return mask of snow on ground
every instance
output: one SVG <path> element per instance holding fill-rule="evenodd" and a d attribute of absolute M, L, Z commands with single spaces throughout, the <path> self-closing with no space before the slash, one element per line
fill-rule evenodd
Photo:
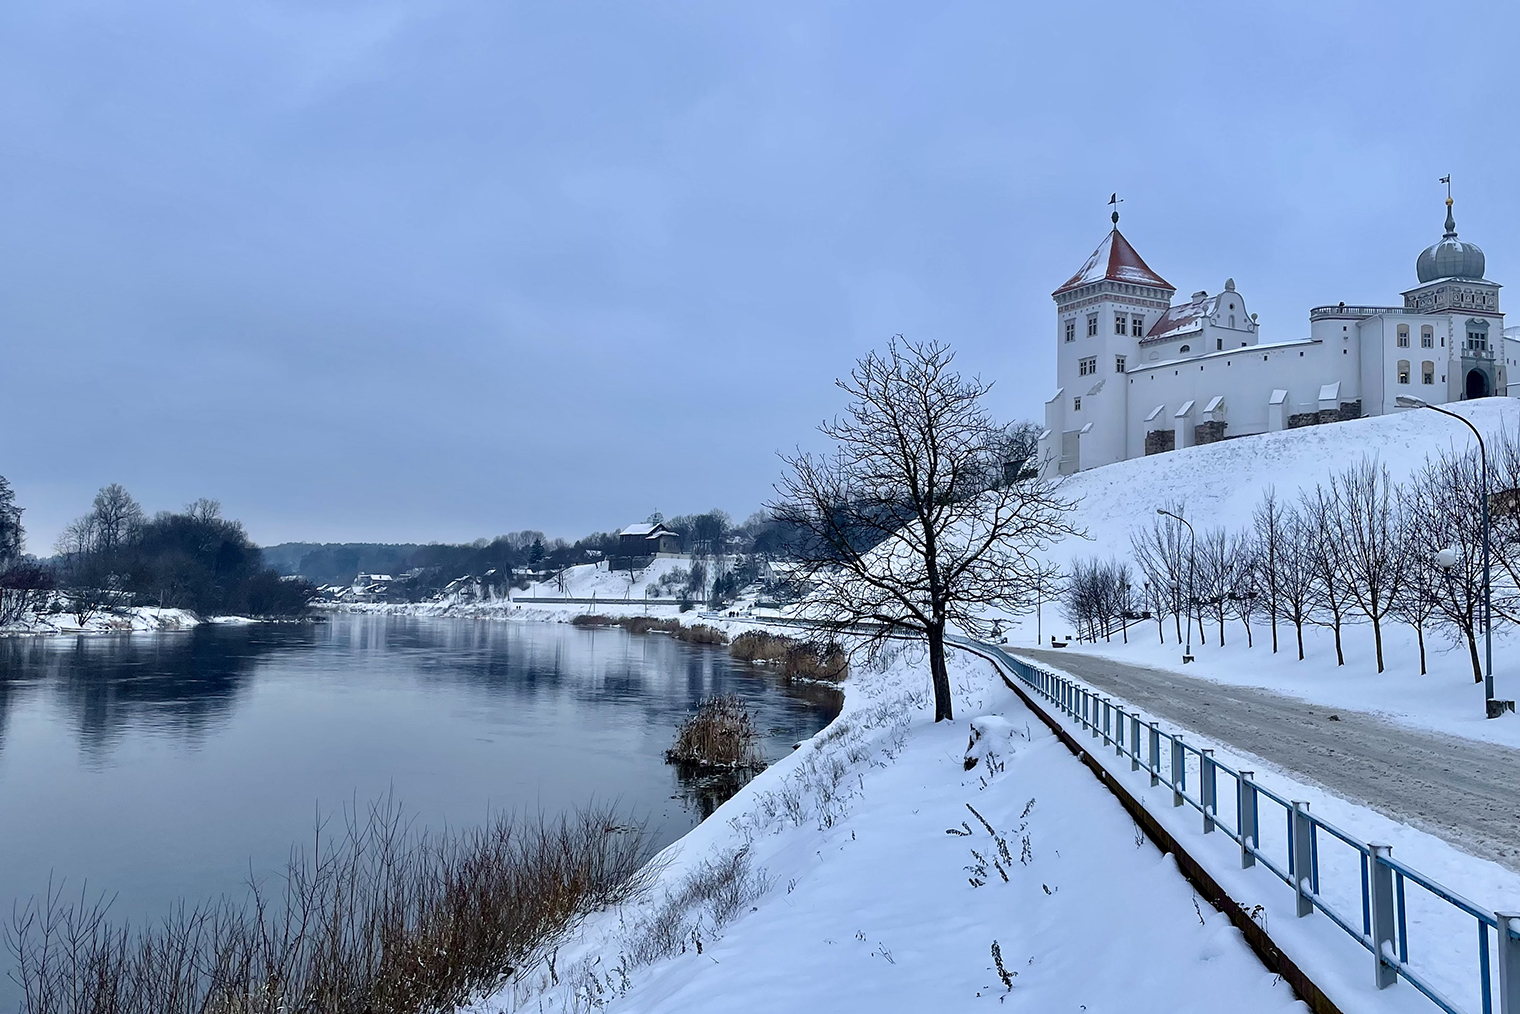
<path fill-rule="evenodd" d="M 1302 920 L 1295 917 L 1291 890 L 1262 867 L 1240 870 L 1238 846 L 1222 834 L 1202 835 L 1200 815 L 1190 807 L 1173 808 L 1168 787 L 1149 788 L 1147 771 L 1131 772 L 1129 758 L 1119 758 L 1071 720 L 1061 721 L 1081 741 L 1092 742 L 1092 754 L 1160 819 L 1189 853 L 1202 862 L 1227 892 L 1247 909 L 1261 903 L 1267 911 L 1265 927 L 1310 976 L 1335 999 L 1366 987 L 1372 976 L 1372 957 L 1318 914 Z M 1309 800 L 1312 812 L 1360 840 L 1392 845 L 1395 858 L 1490 911 L 1520 911 L 1520 875 L 1488 860 L 1474 857 L 1437 837 L 1338 796 L 1263 759 L 1189 732 L 1186 739 L 1196 748 L 1215 747 L 1216 760 L 1237 770 L 1254 770 L 1257 782 L 1287 799 Z M 1411 962 L 1467 1010 L 1480 1010 L 1476 924 L 1412 885 L 1407 890 Z M 1321 892 L 1348 913 L 1360 912 L 1361 869 L 1357 853 L 1323 835 L 1319 844 Z M 1280 866 L 1286 853 L 1286 827 L 1282 808 L 1263 799 L 1260 810 L 1262 847 L 1277 856 Z M 1403 984 L 1376 995 L 1383 1009 L 1409 1001 L 1416 991 Z M 1233 780 L 1220 776 L 1221 811 L 1233 827 L 1235 810 Z M 1196 787 L 1199 775 L 1194 759 L 1187 778 Z M 1420 998 L 1410 1009 L 1435 1010 Z M 1042 659 L 1034 663 L 1051 671 L 1061 671 Z M 1131 711 L 1128 702 L 1114 696 L 1114 703 Z M 1163 732 L 1177 730 L 1173 723 L 1161 722 Z"/>
<path fill-rule="evenodd" d="M 909 650 L 884 667 L 859 670 L 846 685 L 846 707 L 836 722 L 761 775 L 661 857 L 659 880 L 641 901 L 591 917 L 547 957 L 497 994 L 467 1008 L 473 1013 L 584 1010 L 687 1012 L 991 1010 L 1006 1002 L 1037 1011 L 1215 1011 L 1225 1001 L 1238 1012 L 1302 1010 L 1287 986 L 1266 971 L 1225 917 L 1198 900 L 1171 860 L 1146 842 L 1113 797 L 999 681 L 986 663 L 954 652 L 952 674 L 961 720 L 934 724 L 923 656 Z M 995 714 L 1005 721 L 980 721 L 977 765 L 966 770 L 969 718 Z M 1008 980 L 1006 986 L 992 953 L 995 942 Z"/>
<path fill-rule="evenodd" d="M 1259 435 L 1116 463 L 1072 476 L 1065 491 L 1080 501 L 1076 515 L 1088 538 L 1067 540 L 1051 550 L 1050 559 L 1060 564 L 1092 556 L 1130 560 L 1130 532 L 1151 526 L 1156 508 L 1185 502 L 1189 519 L 1197 526 L 1246 529 L 1265 489 L 1274 486 L 1280 499 L 1289 499 L 1369 455 L 1387 465 L 1394 481 L 1402 481 L 1442 449 L 1464 450 L 1475 441 L 1462 423 L 1423 409 L 1396 414 Z M 1186 675 L 1264 688 L 1324 704 L 1377 712 L 1395 721 L 1520 746 L 1520 719 L 1485 720 L 1481 686 L 1474 686 L 1465 644 L 1455 647 L 1443 634 L 1426 631 L 1429 675 L 1421 677 L 1413 628 L 1391 621 L 1384 624 L 1386 673 L 1376 673 L 1371 625 L 1352 621 L 1344 630 L 1347 666 L 1336 667 L 1332 636 L 1326 629 L 1305 628 L 1306 661 L 1298 662 L 1292 625 L 1279 624 L 1280 652 L 1272 656 L 1267 623 L 1253 621 L 1254 649 L 1245 649 L 1246 631 L 1232 619 L 1226 626 L 1226 647 L 1218 648 L 1216 629 L 1207 623 L 1206 644 L 1193 632 L 1195 663 L 1187 666 Z M 1081 647 L 1139 663 L 1179 669 L 1181 652 L 1169 621 L 1162 648 L 1154 623 L 1132 627 L 1129 646 L 1116 642 Z M 1448 405 L 1487 434 L 1520 428 L 1520 402 L 1505 397 Z M 1499 625 L 1494 643 L 1496 697 L 1520 699 L 1520 660 L 1513 631 Z M 1045 639 L 1072 631 L 1057 602 L 1045 602 L 1038 627 Z M 1012 619 L 1005 629 L 1011 646 L 1035 644 L 1037 625 L 1032 615 Z"/>
<path fill-rule="evenodd" d="M 81 624 L 73 613 L 67 612 L 38 614 L 12 626 L 0 628 L 0 636 L 24 633 L 28 635 L 126 633 L 190 629 L 202 621 L 190 610 L 143 606 L 123 608 L 97 612 L 90 616 Z"/>

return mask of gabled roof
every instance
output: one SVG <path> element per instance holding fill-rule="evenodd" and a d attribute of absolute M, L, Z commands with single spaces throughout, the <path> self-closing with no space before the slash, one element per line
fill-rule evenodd
<path fill-rule="evenodd" d="M 1187 303 L 1180 303 L 1172 306 L 1155 322 L 1141 341 L 1142 345 L 1171 338 L 1201 330 L 1204 321 L 1216 314 L 1219 295 L 1199 294 Z"/>
<path fill-rule="evenodd" d="M 1100 280 L 1111 280 L 1159 287 L 1175 291 L 1173 286 L 1149 268 L 1124 236 L 1115 227 L 1077 272 L 1068 281 L 1055 291 L 1054 295 Z"/>
<path fill-rule="evenodd" d="M 662 524 L 650 523 L 638 523 L 628 526 L 619 532 L 619 536 L 628 536 L 641 537 L 653 539 L 665 535 L 674 536 L 678 534 Z"/>

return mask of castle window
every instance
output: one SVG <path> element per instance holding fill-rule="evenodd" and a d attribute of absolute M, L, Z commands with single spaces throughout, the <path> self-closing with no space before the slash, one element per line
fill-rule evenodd
<path fill-rule="evenodd" d="M 1190 345 L 1182 345 L 1179 349 L 1179 353 L 1186 353 L 1190 352 Z"/>
<path fill-rule="evenodd" d="M 1433 329 L 1428 325 L 1421 328 L 1421 348 L 1434 348 Z"/>
<path fill-rule="evenodd" d="M 1115 357 L 1115 372 L 1122 374 L 1126 372 L 1126 357 L 1121 355 Z"/>
<path fill-rule="evenodd" d="M 1229 327 L 1233 329 L 1236 327 L 1236 318 L 1234 314 L 1229 315 Z"/>
<path fill-rule="evenodd" d="M 1064 341 L 1069 342 L 1074 341 L 1076 333 L 1076 324 L 1074 319 L 1066 321 L 1064 325 Z"/>
<path fill-rule="evenodd" d="M 1097 373 L 1096 364 L 1096 357 L 1087 357 L 1079 360 L 1079 376 L 1086 376 Z"/>
<path fill-rule="evenodd" d="M 1467 334 L 1467 350 L 1486 351 L 1488 346 L 1487 337 L 1486 332 L 1470 331 Z"/>
<path fill-rule="evenodd" d="M 1098 318 L 1096 314 L 1090 314 L 1087 318 L 1087 335 L 1094 338 L 1098 333 Z"/>
<path fill-rule="evenodd" d="M 1216 351 L 1222 351 L 1223 345 L 1223 339 L 1216 339 Z"/>
<path fill-rule="evenodd" d="M 1410 361 L 1400 360 L 1397 365 L 1397 382 L 1400 384 L 1410 384 Z"/>
<path fill-rule="evenodd" d="M 1410 347 L 1410 333 L 1409 326 L 1400 324 L 1397 329 L 1397 347 L 1406 348 Z"/>
<path fill-rule="evenodd" d="M 1127 324 L 1128 318 L 1126 314 L 1118 312 L 1115 316 L 1114 333 L 1118 335 L 1123 335 L 1127 334 Z"/>
<path fill-rule="evenodd" d="M 1144 334 L 1144 323 L 1142 317 L 1133 317 L 1131 320 L 1131 334 L 1138 337 Z"/>
<path fill-rule="evenodd" d="M 1422 364 L 1422 383 L 1426 385 L 1430 385 L 1434 384 L 1434 363 L 1430 361 L 1424 361 Z"/>
<path fill-rule="evenodd" d="M 1074 397 L 1073 402 L 1073 411 L 1081 411 L 1081 397 Z"/>

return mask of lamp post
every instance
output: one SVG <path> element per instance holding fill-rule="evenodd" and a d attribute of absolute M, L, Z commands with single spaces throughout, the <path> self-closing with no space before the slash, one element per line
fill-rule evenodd
<path fill-rule="evenodd" d="M 1191 542 L 1189 565 L 1188 599 L 1189 605 L 1195 601 L 1194 582 L 1194 575 L 1196 552 L 1196 535 L 1190 523 L 1184 518 L 1165 509 L 1158 508 L 1156 514 L 1174 519 L 1184 524 L 1190 532 Z M 1194 660 L 1191 650 L 1191 628 L 1192 620 L 1189 616 L 1187 624 L 1186 644 L 1182 662 L 1186 665 Z"/>
<path fill-rule="evenodd" d="M 1490 532 L 1488 474 L 1486 462 L 1486 446 L 1478 429 L 1465 417 L 1414 397 L 1401 395 L 1395 398 L 1396 406 L 1404 408 L 1425 408 L 1460 421 L 1472 431 L 1478 442 L 1480 452 L 1481 512 L 1483 550 L 1483 621 L 1485 637 L 1485 709 L 1488 718 L 1496 718 L 1500 712 L 1494 704 L 1494 685 L 1492 665 L 1490 546 L 1491 539 Z M 1443 568 L 1448 569 L 1456 562 L 1453 553 L 1451 563 L 1442 563 Z"/>

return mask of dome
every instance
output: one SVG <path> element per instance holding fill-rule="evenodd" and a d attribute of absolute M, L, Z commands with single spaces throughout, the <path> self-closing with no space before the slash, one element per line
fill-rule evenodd
<path fill-rule="evenodd" d="M 1486 265 L 1484 253 L 1477 245 L 1458 240 L 1452 209 L 1452 203 L 1449 197 L 1447 201 L 1448 211 L 1445 224 L 1445 233 L 1441 241 L 1423 250 L 1417 260 L 1417 278 L 1421 284 L 1444 278 L 1452 277 L 1471 279 L 1483 279 Z"/>

